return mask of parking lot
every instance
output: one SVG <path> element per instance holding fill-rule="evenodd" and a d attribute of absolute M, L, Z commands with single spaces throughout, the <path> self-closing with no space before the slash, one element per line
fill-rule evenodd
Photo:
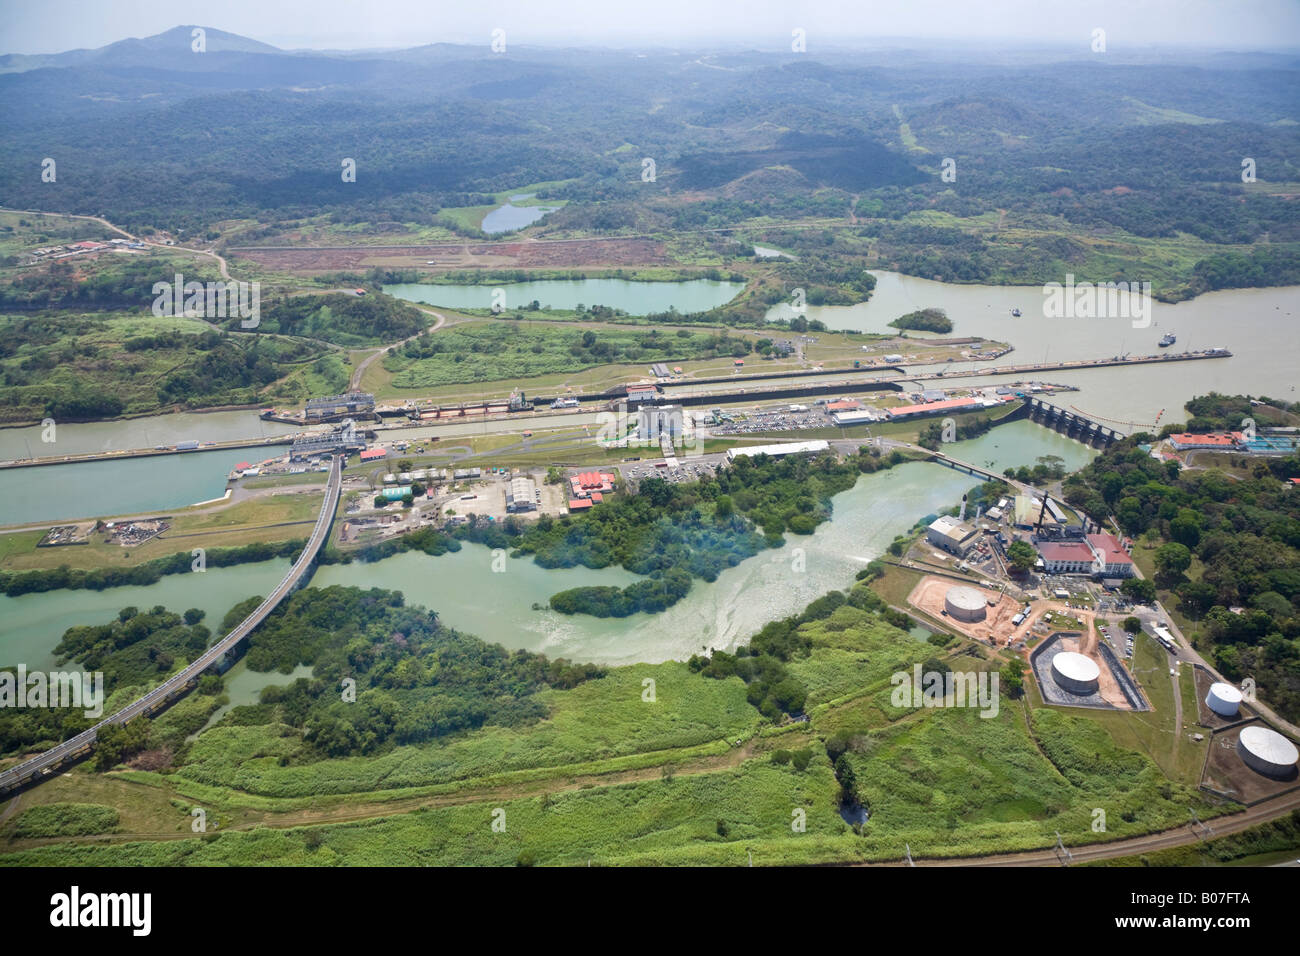
<path fill-rule="evenodd" d="M 758 411 L 747 415 L 743 420 L 725 421 L 710 428 L 710 433 L 715 436 L 725 436 L 786 430 L 817 429 L 835 426 L 829 413 L 825 412 L 825 406 L 813 406 L 805 411 L 791 411 L 787 408 Z"/>
<path fill-rule="evenodd" d="M 675 483 L 683 483 L 697 481 L 703 478 L 715 476 L 723 456 L 711 456 L 705 458 L 688 461 L 680 461 L 675 468 L 665 463 L 660 468 L 657 460 L 633 463 L 625 463 L 617 468 L 624 479 L 634 485 L 648 478 L 658 478 Z"/>

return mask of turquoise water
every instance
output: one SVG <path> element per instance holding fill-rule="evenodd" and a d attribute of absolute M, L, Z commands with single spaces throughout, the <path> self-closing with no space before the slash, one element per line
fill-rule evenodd
<path fill-rule="evenodd" d="M 460 550 L 437 558 L 413 551 L 371 564 L 330 565 L 316 569 L 310 587 L 338 585 L 401 590 L 409 603 L 436 611 L 446 625 L 511 648 L 524 648 L 553 656 L 615 664 L 685 658 L 706 648 L 734 649 L 769 621 L 796 613 L 828 590 L 846 587 L 864 564 L 883 553 L 892 539 L 923 518 L 956 503 L 980 482 L 965 474 L 932 463 L 912 463 L 863 477 L 833 500 L 833 517 L 808 536 L 788 535 L 784 548 L 766 551 L 722 572 L 714 583 L 696 581 L 685 599 L 662 613 L 611 619 L 562 615 L 546 607 L 552 594 L 569 588 L 591 585 L 624 586 L 640 578 L 620 568 L 546 570 L 527 559 L 504 558 L 494 564 L 493 553 L 481 545 L 467 544 Z M 68 626 L 103 622 L 124 606 L 161 604 L 178 612 L 194 605 L 208 611 L 207 624 L 215 629 L 228 609 L 246 597 L 269 592 L 289 566 L 283 559 L 167 577 L 150 587 L 52 592 L 0 599 L 0 662 L 48 666 L 50 652 Z M 1040 455 L 1057 454 L 1074 470 L 1096 454 L 1095 450 L 1026 420 L 1000 426 L 981 438 L 944 447 L 953 456 L 995 470 L 1033 464 Z"/>
<path fill-rule="evenodd" d="M 384 292 L 404 300 L 451 308 L 472 308 L 491 309 L 499 300 L 493 298 L 494 289 L 504 291 L 503 310 L 522 309 L 535 299 L 543 308 L 572 309 L 581 304 L 587 306 L 600 305 L 621 310 L 631 315 L 642 315 L 668 311 L 671 307 L 682 313 L 706 311 L 728 302 L 742 290 L 744 284 L 703 279 L 657 282 L 602 278 L 575 280 L 540 280 L 531 282 L 469 285 L 397 284 L 384 286 Z"/>
<path fill-rule="evenodd" d="M 227 476 L 237 463 L 273 454 L 256 449 L 234 449 L 224 451 L 192 452 L 160 456 L 0 470 L 0 525 L 118 515 L 128 515 L 183 507 L 224 495 Z"/>

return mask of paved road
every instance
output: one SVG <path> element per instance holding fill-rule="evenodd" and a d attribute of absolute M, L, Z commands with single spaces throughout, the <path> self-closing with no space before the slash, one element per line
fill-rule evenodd
<path fill-rule="evenodd" d="M 383 348 L 377 349 L 355 367 L 349 385 L 350 390 L 354 391 L 359 390 L 364 373 L 371 364 L 382 356 L 425 333 L 423 331 L 413 336 Z M 436 331 L 446 323 L 446 316 L 431 309 L 417 305 L 414 307 L 421 311 L 436 317 L 437 321 L 425 331 L 431 333 Z"/>
<path fill-rule="evenodd" d="M 342 478 L 340 458 L 334 458 L 321 510 L 306 547 L 284 578 L 270 595 L 242 622 L 224 638 L 210 647 L 193 662 L 135 701 L 81 733 L 51 749 L 0 773 L 0 794 L 21 785 L 48 777 L 54 768 L 70 757 L 82 753 L 93 746 L 101 729 L 111 725 L 124 724 L 137 717 L 146 714 L 187 690 L 187 686 L 258 626 L 275 607 L 295 588 L 309 568 L 326 539 L 338 504 Z"/>

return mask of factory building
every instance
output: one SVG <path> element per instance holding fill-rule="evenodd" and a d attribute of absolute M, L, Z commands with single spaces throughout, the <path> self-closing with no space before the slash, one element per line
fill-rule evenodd
<path fill-rule="evenodd" d="M 774 457 L 779 457 L 794 454 L 814 454 L 829 451 L 829 444 L 825 439 L 808 441 L 736 448 L 728 449 L 727 456 L 729 463 L 740 457 L 748 457 L 760 455 L 768 455 Z"/>
<path fill-rule="evenodd" d="M 1226 432 L 1197 434 L 1189 433 L 1177 433 L 1169 435 L 1168 439 L 1173 448 L 1178 451 L 1197 450 L 1239 451 L 1245 448 L 1244 435 L 1240 432 Z"/>
<path fill-rule="evenodd" d="M 857 410 L 835 411 L 830 416 L 837 426 L 846 426 L 870 423 L 880 420 L 880 414 L 873 410 L 867 409 Z"/>
<path fill-rule="evenodd" d="M 506 510 L 510 513 L 518 513 L 538 510 L 537 489 L 534 480 L 529 477 L 522 476 L 511 478 L 507 484 L 506 491 Z"/>
<path fill-rule="evenodd" d="M 887 410 L 887 415 L 891 421 L 972 409 L 980 407 L 980 403 L 969 397 L 895 407 Z"/>
<path fill-rule="evenodd" d="M 1095 557 L 1091 549 L 1084 542 L 1073 541 L 1069 542 L 1044 542 L 1036 545 L 1046 573 L 1054 574 L 1072 573 L 1083 574 L 1092 573 Z"/>
<path fill-rule="evenodd" d="M 977 529 L 971 525 L 952 516 L 941 516 L 929 525 L 926 532 L 926 540 L 934 546 L 963 558 L 976 543 L 978 535 Z"/>
<path fill-rule="evenodd" d="M 658 389 L 653 385 L 628 385 L 626 392 L 626 400 L 629 405 L 652 402 L 658 398 Z"/>
<path fill-rule="evenodd" d="M 1085 542 L 1094 555 L 1095 561 L 1093 573 L 1106 578 L 1121 578 L 1132 577 L 1135 573 L 1135 567 L 1132 558 L 1113 534 L 1091 534 L 1085 536 Z"/>

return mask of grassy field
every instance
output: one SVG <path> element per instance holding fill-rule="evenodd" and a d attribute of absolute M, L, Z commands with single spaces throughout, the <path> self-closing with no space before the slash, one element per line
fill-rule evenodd
<path fill-rule="evenodd" d="M 372 757 L 306 761 L 300 737 L 276 726 L 217 725 L 200 734 L 177 773 L 118 772 L 104 777 L 79 768 L 44 786 L 0 828 L 0 864 L 489 864 L 744 864 L 790 864 L 900 858 L 907 843 L 916 857 L 982 855 L 1051 845 L 1058 830 L 1071 846 L 1148 832 L 1184 823 L 1189 803 L 1206 819 L 1224 810 L 1202 804 L 1193 786 L 1167 779 L 1141 733 L 1129 744 L 1095 715 L 1002 698 L 995 717 L 971 708 L 899 708 L 891 700 L 891 676 L 943 652 L 847 604 L 827 618 L 801 626 L 813 649 L 788 665 L 809 690 L 810 723 L 778 728 L 757 716 L 739 679 L 712 680 L 676 663 L 622 667 L 569 691 L 544 691 L 549 716 L 535 726 L 488 727 L 433 744 L 398 748 Z M 57 842 L 21 835 L 25 807 L 51 803 L 83 803 L 118 809 L 120 821 L 114 833 L 68 837 Z M 872 816 L 854 829 L 838 816 L 836 783 L 824 742 L 835 733 L 848 739 L 847 758 Z M 1002 664 L 956 645 L 944 661 L 956 670 L 991 670 Z M 217 831 L 198 838 L 188 831 L 189 807 L 204 806 Z M 810 750 L 806 770 L 771 760 L 775 750 Z M 1105 835 L 1092 830 L 1095 807 L 1108 813 Z M 642 700 L 643 680 L 655 679 L 656 701 Z"/>
<path fill-rule="evenodd" d="M 63 565 L 76 569 L 91 569 L 107 567 L 130 567 L 158 558 L 199 547 L 207 548 L 228 547 L 257 542 L 275 542 L 306 537 L 320 506 L 319 492 L 271 495 L 246 500 L 230 506 L 186 514 L 177 512 L 165 533 L 137 546 L 125 547 L 107 542 L 102 534 L 95 534 L 87 545 L 46 548 L 35 547 L 44 531 L 0 535 L 0 568 L 9 571 L 56 568 Z"/>
<path fill-rule="evenodd" d="M 1189 710 L 1184 702 L 1184 726 L 1175 725 L 1174 681 L 1169 674 L 1168 654 L 1150 635 L 1142 634 L 1135 639 L 1134 655 L 1129 661 L 1131 673 L 1137 678 L 1153 709 L 1145 713 L 1097 712 L 1094 718 L 1111 736 L 1117 745 L 1145 754 L 1172 780 L 1191 787 L 1198 782 L 1208 743 L 1192 741 L 1188 736 L 1196 722 L 1195 706 Z M 1185 668 L 1178 681 L 1180 685 L 1191 684 L 1191 669 Z M 1186 691 L 1180 687 L 1180 691 L 1186 703 Z"/>

